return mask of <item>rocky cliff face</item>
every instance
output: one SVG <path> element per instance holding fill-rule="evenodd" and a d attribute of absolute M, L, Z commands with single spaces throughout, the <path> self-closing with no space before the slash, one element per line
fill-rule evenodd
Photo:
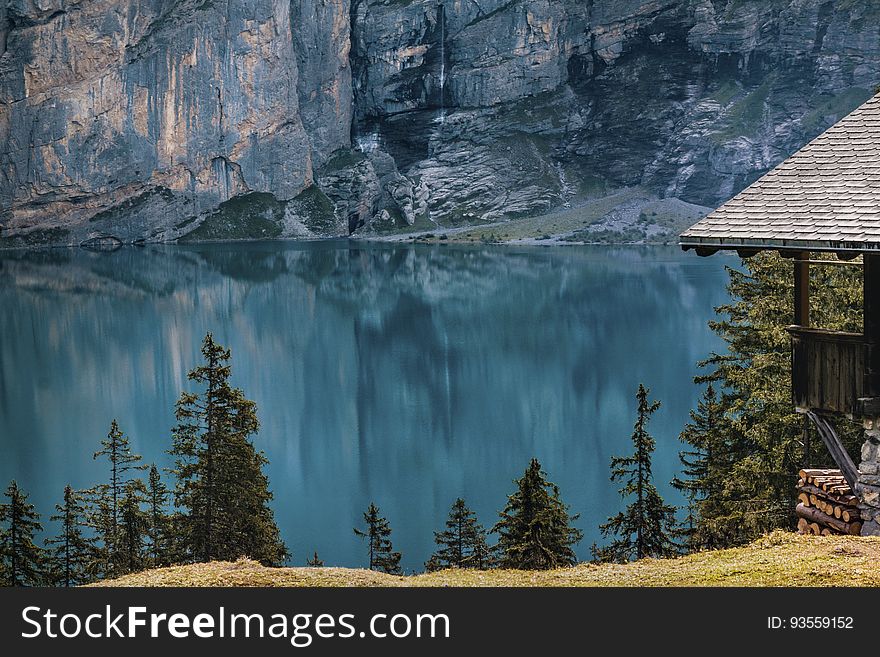
<path fill-rule="evenodd" d="M 230 3 L 214 0 L 0 0 L 0 223 L 4 244 L 77 243 L 103 234 L 133 240 L 339 235 L 475 224 L 533 216 L 593 203 L 599 198 L 622 199 L 596 220 L 565 224 L 573 239 L 592 239 L 608 232 L 640 239 L 670 231 L 702 207 L 718 205 L 869 96 L 880 79 L 880 7 L 870 0 L 266 0 Z"/>

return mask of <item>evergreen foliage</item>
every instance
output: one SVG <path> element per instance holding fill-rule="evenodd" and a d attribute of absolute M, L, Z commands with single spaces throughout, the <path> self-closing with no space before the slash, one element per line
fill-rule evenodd
<path fill-rule="evenodd" d="M 189 372 L 188 379 L 204 389 L 199 393 L 182 392 L 176 406 L 177 423 L 170 452 L 177 460 L 173 472 L 177 479 L 174 495 L 175 502 L 181 509 L 175 529 L 184 557 L 194 561 L 233 560 L 245 555 L 266 565 L 280 565 L 289 555 L 282 541 L 269 504 L 272 497 L 263 468 L 267 462 L 262 453 L 256 451 L 249 438 L 259 430 L 255 403 L 245 397 L 241 390 L 229 385 L 231 352 L 214 341 L 209 332 L 201 346 L 204 363 Z"/>
<path fill-rule="evenodd" d="M 121 559 L 121 570 L 125 573 L 137 572 L 146 568 L 149 564 L 147 560 L 146 547 L 147 539 L 150 526 L 150 514 L 142 509 L 146 501 L 146 489 L 142 481 L 138 479 L 129 481 L 120 504 L 120 518 L 118 538 L 118 548 Z"/>
<path fill-rule="evenodd" d="M 90 489 L 85 493 L 89 503 L 89 523 L 94 530 L 100 543 L 95 570 L 106 577 L 119 575 L 130 571 L 126 564 L 128 560 L 125 550 L 121 544 L 125 540 L 120 531 L 122 504 L 132 481 L 136 480 L 133 474 L 144 470 L 146 466 L 141 464 L 142 457 L 132 452 L 129 440 L 121 430 L 116 419 L 113 419 L 106 439 L 101 441 L 101 449 L 93 455 L 94 459 L 105 458 L 109 465 L 109 480 Z"/>
<path fill-rule="evenodd" d="M 110 465 L 110 482 L 99 486 L 108 496 L 114 526 L 118 524 L 120 511 L 120 504 L 131 478 L 127 474 L 132 471 L 136 472 L 145 470 L 147 466 L 140 464 L 142 457 L 132 452 L 129 441 L 119 427 L 117 420 L 113 419 L 106 439 L 101 441 L 102 449 L 95 453 L 93 458 L 105 457 Z"/>
<path fill-rule="evenodd" d="M 498 535 L 499 566 L 506 568 L 529 569 L 550 569 L 574 564 L 577 560 L 572 547 L 583 538 L 583 533 L 570 525 L 580 516 L 569 516 L 567 506 L 560 499 L 558 487 L 547 479 L 538 460 L 533 457 L 522 478 L 515 481 L 518 489 L 508 497 L 507 505 L 500 513 L 500 519 L 491 530 Z"/>
<path fill-rule="evenodd" d="M 475 513 L 468 508 L 463 498 L 457 498 L 453 504 L 448 518 L 445 524 L 446 530 L 435 533 L 435 540 L 438 548 L 425 565 L 428 571 L 449 568 L 471 568 L 484 569 L 490 567 L 490 550 L 487 543 L 486 531 L 478 521 Z"/>
<path fill-rule="evenodd" d="M 168 506 L 170 498 L 170 492 L 162 480 L 161 475 L 154 463 L 149 469 L 146 495 L 148 522 L 147 536 L 149 561 L 152 566 L 166 566 L 171 564 L 173 560 L 173 535 L 171 529 L 171 519 L 168 513 Z"/>
<path fill-rule="evenodd" d="M 40 518 L 33 505 L 27 502 L 28 497 L 13 480 L 9 485 L 5 493 L 8 502 L 0 504 L 0 527 L 2 527 L 2 544 L 0 544 L 0 573 L 3 577 L 2 585 L 14 587 L 25 586 L 38 586 L 44 584 L 45 555 L 43 550 L 35 544 L 35 535 L 43 530 Z"/>
<path fill-rule="evenodd" d="M 391 539 L 391 530 L 388 520 L 380 514 L 379 508 L 372 502 L 367 510 L 363 515 L 367 530 L 353 529 L 356 535 L 367 539 L 369 552 L 369 569 L 382 571 L 391 574 L 401 574 L 400 562 L 402 554 L 394 551 Z"/>
<path fill-rule="evenodd" d="M 647 427 L 651 416 L 660 406 L 660 401 L 648 401 L 649 390 L 640 384 L 637 394 L 638 411 L 632 439 L 635 450 L 631 456 L 611 458 L 611 481 L 619 481 L 623 484 L 619 491 L 624 500 L 634 498 L 624 511 L 610 518 L 600 526 L 603 537 L 616 537 L 605 547 L 592 546 L 594 560 L 621 562 L 648 557 L 662 558 L 675 555 L 678 550 L 672 539 L 676 527 L 675 508 L 665 503 L 653 483 L 652 466 L 652 454 L 655 449 L 655 442 Z"/>
<path fill-rule="evenodd" d="M 723 440 L 723 433 L 720 428 L 723 417 L 723 409 L 714 386 L 710 381 L 706 387 L 696 410 L 690 412 L 691 419 L 680 435 L 680 440 L 689 447 L 678 454 L 682 467 L 682 473 L 671 481 L 672 486 L 683 493 L 688 501 L 686 518 L 676 532 L 676 537 L 680 539 L 684 548 L 690 552 L 721 547 L 711 524 L 727 475 L 732 465 L 730 454 Z"/>
<path fill-rule="evenodd" d="M 713 420 L 717 427 L 713 432 L 711 457 L 707 456 L 706 467 L 722 476 L 714 489 L 700 492 L 706 503 L 699 503 L 699 544 L 714 547 L 741 544 L 775 528 L 792 528 L 795 518 L 797 472 L 802 465 L 804 420 L 794 412 L 791 401 L 791 345 L 785 327 L 794 322 L 792 262 L 772 253 L 763 253 L 743 261 L 743 271 L 728 267 L 731 302 L 715 309 L 720 318 L 709 325 L 727 344 L 726 352 L 712 354 L 701 364 L 709 370 L 697 383 L 714 382 L 719 393 Z M 811 267 L 811 325 L 829 329 L 860 332 L 862 328 L 862 289 L 860 272 L 853 267 Z M 841 419 L 836 426 L 845 445 L 855 454 L 862 442 L 861 427 Z M 834 466 L 815 434 L 811 467 Z M 706 438 L 698 428 L 696 433 L 686 430 L 682 437 L 700 452 L 705 450 Z"/>
<path fill-rule="evenodd" d="M 315 551 L 313 557 L 307 559 L 306 565 L 309 567 L 324 567 L 324 563 L 319 557 L 317 551 Z"/>
<path fill-rule="evenodd" d="M 48 558 L 50 578 L 57 585 L 65 587 L 79 586 L 92 580 L 93 568 L 97 553 L 94 539 L 85 535 L 82 530 L 86 525 L 86 509 L 77 492 L 68 485 L 64 488 L 63 503 L 56 505 L 56 514 L 49 517 L 51 521 L 60 523 L 60 531 L 58 535 L 45 541 L 49 553 Z"/>

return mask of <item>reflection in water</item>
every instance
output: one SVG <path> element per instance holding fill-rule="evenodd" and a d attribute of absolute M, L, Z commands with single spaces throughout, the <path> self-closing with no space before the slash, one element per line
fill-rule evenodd
<path fill-rule="evenodd" d="M 17 477 L 46 516 L 66 483 L 85 488 L 103 474 L 91 456 L 115 416 L 146 459 L 167 467 L 173 407 L 207 330 L 233 349 L 233 381 L 258 403 L 262 428 L 256 442 L 267 454 L 278 522 L 298 564 L 315 549 L 328 564 L 363 565 L 363 547 L 350 530 L 371 500 L 389 517 L 407 569 L 419 568 L 432 550 L 432 530 L 439 529 L 454 498 L 464 496 L 489 527 L 530 457 L 538 456 L 577 513 L 586 536 L 577 553 L 586 559 L 600 523 L 620 505 L 607 473 L 610 456 L 628 451 L 638 383 L 644 381 L 664 404 L 652 424 L 658 443 L 655 472 L 663 492 L 678 501 L 665 483 L 676 473 L 679 432 L 700 391 L 691 384 L 696 361 L 720 346 L 705 326 L 714 306 L 725 302 L 723 260 L 697 258 L 670 248 L 377 247 L 326 242 L 310 244 L 275 243 L 123 249 L 111 254 L 64 251 L 0 255 L 0 446 L 0 484 Z"/>

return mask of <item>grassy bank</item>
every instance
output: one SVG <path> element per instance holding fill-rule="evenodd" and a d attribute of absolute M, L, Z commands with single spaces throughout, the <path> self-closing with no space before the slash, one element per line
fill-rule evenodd
<path fill-rule="evenodd" d="M 336 568 L 265 568 L 252 561 L 220 562 L 151 570 L 99 584 L 109 586 L 526 586 L 880 586 L 880 538 L 839 537 L 812 537 L 777 531 L 745 547 L 699 553 L 675 559 L 657 560 L 648 559 L 625 565 L 584 565 L 551 571 L 461 571 L 449 570 L 436 573 L 399 577 L 358 569 Z"/>

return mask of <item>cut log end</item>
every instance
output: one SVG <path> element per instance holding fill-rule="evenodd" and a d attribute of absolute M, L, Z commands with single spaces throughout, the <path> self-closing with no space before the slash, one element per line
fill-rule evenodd
<path fill-rule="evenodd" d="M 822 528 L 829 528 L 837 533 L 853 535 L 859 535 L 861 528 L 861 522 L 846 522 L 824 512 L 817 508 L 804 506 L 803 504 L 798 504 L 795 510 L 797 516 L 807 520 L 811 527 L 815 524 L 819 529 L 813 533 L 819 533 Z"/>

